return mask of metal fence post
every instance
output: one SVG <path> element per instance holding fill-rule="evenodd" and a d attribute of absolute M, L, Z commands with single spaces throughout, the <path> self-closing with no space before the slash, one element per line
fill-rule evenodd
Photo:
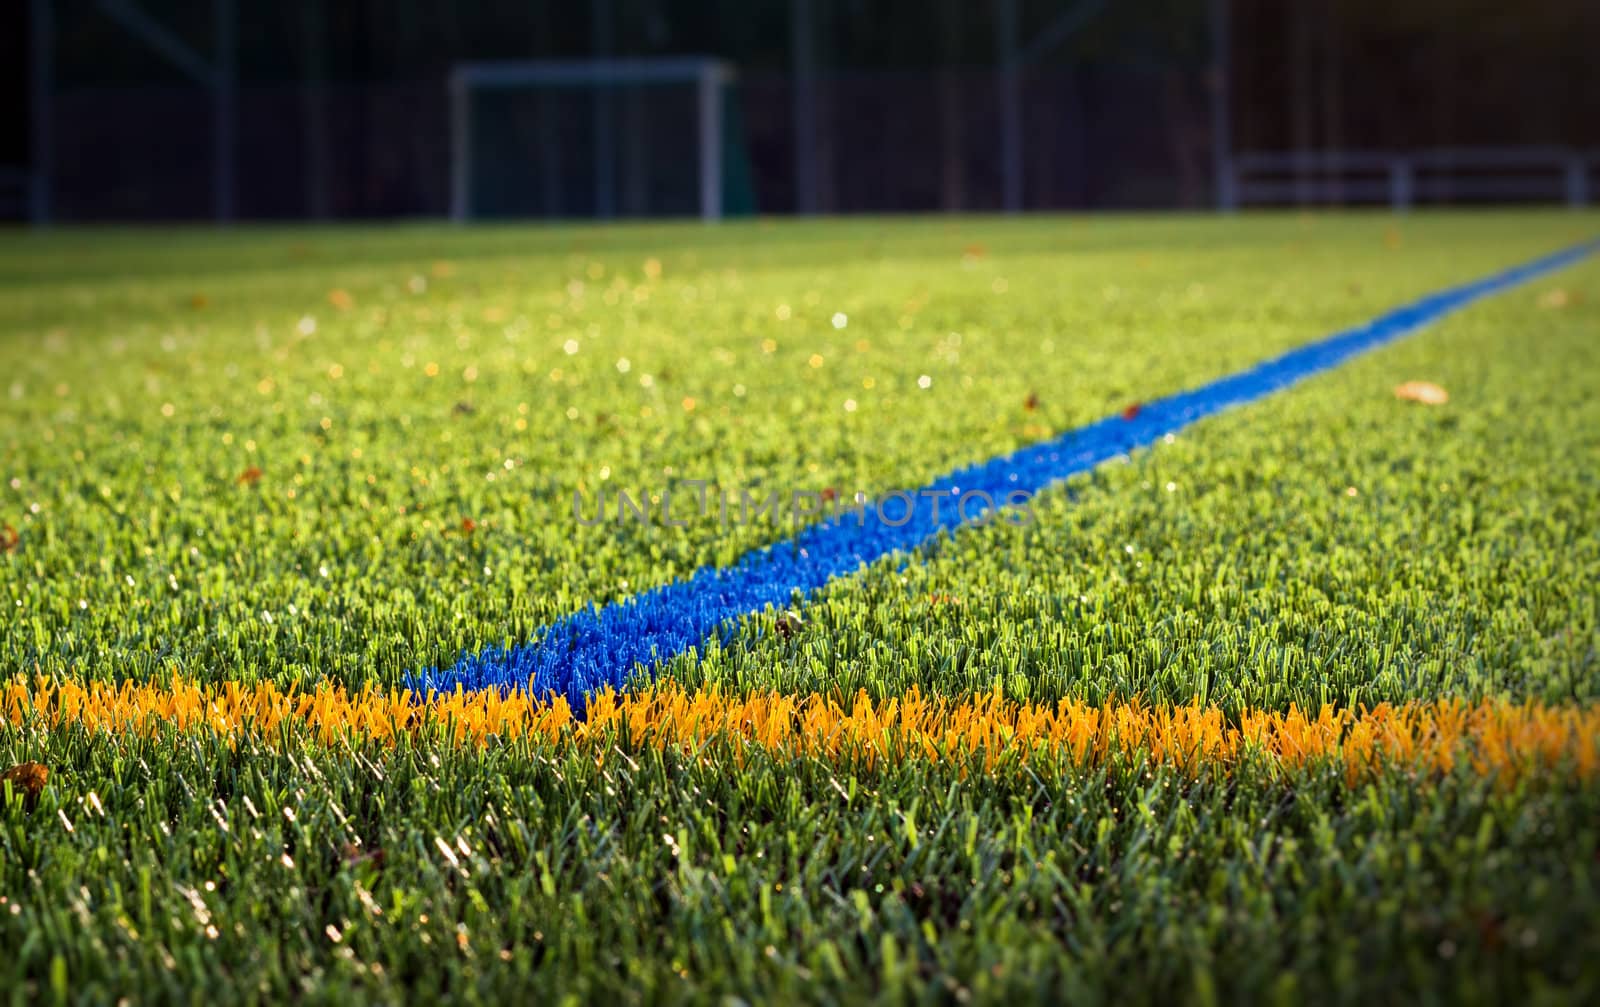
<path fill-rule="evenodd" d="M 1389 163 L 1391 206 L 1394 212 L 1402 213 L 1410 209 L 1413 201 L 1414 179 L 1414 170 L 1410 158 L 1396 158 Z"/>
<path fill-rule="evenodd" d="M 1021 212 L 1023 198 L 1022 125 L 1017 0 L 1000 0 L 997 18 L 997 43 L 1000 83 L 1003 209 L 1008 213 Z"/>
<path fill-rule="evenodd" d="M 809 216 L 819 211 L 818 135 L 816 91 L 814 11 L 811 0 L 790 0 L 793 91 L 793 120 L 795 208 L 797 214 Z"/>
<path fill-rule="evenodd" d="M 213 68 L 214 84 L 214 211 L 218 224 L 232 223 L 236 215 L 236 166 L 237 104 L 236 49 L 237 20 L 234 0 L 215 0 L 215 22 L 216 38 Z"/>
<path fill-rule="evenodd" d="M 466 223 L 470 213 L 471 138 L 470 101 L 468 83 L 462 70 L 458 69 L 452 73 L 449 83 L 451 107 L 451 218 L 456 223 Z"/>
<path fill-rule="evenodd" d="M 1210 0 L 1210 25 L 1213 48 L 1210 87 L 1212 145 L 1215 198 L 1218 210 L 1228 212 L 1237 209 L 1237 172 L 1233 161 L 1232 146 L 1230 69 L 1231 55 L 1230 13 L 1229 0 Z"/>
<path fill-rule="evenodd" d="M 596 215 L 603 220 L 616 216 L 616 180 L 613 85 L 610 80 L 601 79 L 592 94 L 592 149 Z M 592 49 L 597 66 L 605 66 L 614 42 L 614 19 L 611 0 L 592 0 Z"/>
<path fill-rule="evenodd" d="M 702 221 L 710 222 L 720 219 L 722 212 L 722 74 L 717 66 L 705 66 L 701 71 L 698 81 L 698 96 L 699 184 Z"/>
<path fill-rule="evenodd" d="M 1579 208 L 1587 205 L 1589 200 L 1588 181 L 1588 165 L 1586 159 L 1580 154 L 1575 153 L 1567 160 L 1565 188 L 1568 207 Z"/>
<path fill-rule="evenodd" d="M 31 223 L 36 227 L 49 224 L 52 214 L 53 137 L 52 106 L 54 41 L 52 0 L 32 0 L 30 33 L 32 53 L 31 68 L 31 134 L 30 169 L 28 179 Z"/>

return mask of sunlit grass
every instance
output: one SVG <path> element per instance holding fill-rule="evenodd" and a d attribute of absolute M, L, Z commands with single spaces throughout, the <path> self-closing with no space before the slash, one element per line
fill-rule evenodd
<path fill-rule="evenodd" d="M 20 1000 L 413 1001 L 1046 1001 L 1591 1000 L 1600 995 L 1597 747 L 1600 549 L 1600 271 L 1591 263 L 1469 309 L 1434 329 L 1038 497 L 1032 526 L 970 529 L 837 582 L 798 612 L 766 612 L 592 703 L 585 721 L 527 694 L 407 696 L 400 677 L 772 542 L 785 527 L 582 528 L 569 512 L 574 489 L 658 490 L 686 478 L 749 489 L 891 491 L 1252 363 L 1408 300 L 1593 235 L 1596 219 L 1575 213 L 1296 217 L 875 221 L 683 227 L 78 232 L 0 238 L 0 767 L 0 954 L 0 988 Z M 1437 385 L 1432 403 L 1395 397 L 1407 381 Z"/>
<path fill-rule="evenodd" d="M 272 739 L 286 729 L 302 730 L 325 744 L 356 740 L 394 743 L 420 734 L 478 747 L 528 740 L 555 750 L 573 745 L 604 758 L 620 743 L 695 751 L 714 743 L 731 751 L 730 770 L 740 770 L 752 745 L 778 756 L 849 758 L 871 768 L 880 761 L 925 761 L 964 764 L 977 755 L 986 771 L 1041 761 L 1093 766 L 1115 759 L 1143 760 L 1193 773 L 1250 763 L 1294 767 L 1325 762 L 1341 765 L 1352 785 L 1392 766 L 1434 776 L 1464 765 L 1484 776 L 1511 781 L 1523 773 L 1568 773 L 1587 781 L 1600 767 L 1600 707 L 1554 707 L 1533 703 L 1439 701 L 1357 711 L 1325 705 L 1318 711 L 1246 711 L 1232 724 L 1219 709 L 1198 704 L 1155 709 L 1137 700 L 1091 706 L 1070 699 L 1046 706 L 1011 702 L 996 694 L 958 701 L 911 692 L 875 703 L 864 690 L 852 696 L 692 692 L 670 683 L 622 693 L 606 690 L 593 696 L 580 719 L 560 697 L 551 702 L 526 692 L 485 691 L 418 698 L 404 691 L 322 685 L 302 692 L 272 685 L 203 687 L 190 683 L 109 685 L 13 681 L 0 690 L 0 712 L 25 733 L 78 726 L 111 734 L 201 730 L 239 739 Z"/>

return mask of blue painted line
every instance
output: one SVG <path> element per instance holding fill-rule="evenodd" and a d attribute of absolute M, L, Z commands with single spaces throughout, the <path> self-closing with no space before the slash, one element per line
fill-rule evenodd
<path fill-rule="evenodd" d="M 1023 449 L 951 472 L 919 489 L 911 519 L 898 524 L 904 500 L 886 504 L 881 515 L 869 504 L 863 520 L 848 512 L 807 527 L 788 539 L 748 553 L 727 568 L 701 567 L 688 578 L 603 607 L 593 606 L 553 623 L 532 642 L 463 656 L 452 669 L 431 669 L 405 677 L 413 692 L 528 688 L 539 696 L 564 695 L 579 712 L 588 693 L 606 686 L 621 687 L 635 667 L 649 667 L 683 653 L 719 633 L 730 633 L 741 616 L 784 606 L 893 553 L 909 551 L 965 523 L 953 502 L 959 495 L 982 490 L 999 502 L 1015 491 L 1031 495 L 1223 410 L 1253 402 L 1407 335 L 1468 304 L 1572 264 L 1600 250 L 1599 239 L 1422 298 L 1375 319 L 1199 387 L 1140 405 L 1137 414 L 1112 416 Z M 976 504 L 967 513 L 979 518 Z"/>

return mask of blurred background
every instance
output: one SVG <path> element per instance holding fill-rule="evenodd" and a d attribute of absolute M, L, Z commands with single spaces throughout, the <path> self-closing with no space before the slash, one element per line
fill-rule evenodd
<path fill-rule="evenodd" d="M 448 217 L 482 219 L 1069 209 L 1505 202 L 1588 203 L 1600 189 L 1600 4 L 1589 0 L 899 0 L 501 0 L 11 0 L 0 6 L 4 115 L 0 138 L 0 220 L 47 222 Z"/>

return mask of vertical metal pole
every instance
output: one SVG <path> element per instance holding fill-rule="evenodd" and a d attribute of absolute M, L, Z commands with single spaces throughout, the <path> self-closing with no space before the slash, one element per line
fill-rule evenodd
<path fill-rule="evenodd" d="M 1000 69 L 1000 93 L 1002 128 L 1002 171 L 1003 205 L 1006 213 L 1018 213 L 1022 207 L 1023 185 L 1020 68 L 1018 56 L 1018 23 L 1017 0 L 1000 0 L 998 7 L 997 44 Z"/>
<path fill-rule="evenodd" d="M 1565 187 L 1567 204 L 1570 208 L 1577 209 L 1587 205 L 1589 199 L 1588 184 L 1588 173 L 1586 161 L 1581 154 L 1575 153 L 1569 157 L 1566 167 L 1566 182 Z"/>
<path fill-rule="evenodd" d="M 941 209 L 947 212 L 958 212 L 963 208 L 965 184 L 965 150 L 962 114 L 963 89 L 956 68 L 960 65 L 961 33 L 961 5 L 965 0 L 941 0 L 938 4 L 941 27 L 942 55 L 946 63 L 940 73 L 940 109 L 939 118 L 941 149 Z"/>
<path fill-rule="evenodd" d="M 611 76 L 607 73 L 597 82 L 593 97 L 593 148 L 596 215 L 603 219 L 615 217 L 615 139 L 613 129 Z M 604 60 L 612 54 L 614 32 L 611 0 L 592 0 L 592 49 L 595 60 Z"/>
<path fill-rule="evenodd" d="M 1309 0 L 1292 0 L 1289 4 L 1289 31 L 1290 113 L 1291 145 L 1294 152 L 1294 180 L 1295 204 L 1306 207 L 1314 198 L 1313 174 L 1316 162 L 1312 152 L 1314 128 L 1314 112 L 1312 104 L 1312 55 L 1314 42 Z"/>
<path fill-rule="evenodd" d="M 538 124 L 541 158 L 541 195 L 545 217 L 555 219 L 566 215 L 562 151 L 562 119 L 556 96 L 559 92 L 546 87 L 540 91 L 536 100 L 538 104 Z"/>
<path fill-rule="evenodd" d="M 468 83 L 463 72 L 458 70 L 452 73 L 449 83 L 451 111 L 451 219 L 458 224 L 466 223 L 470 213 L 471 139 L 470 98 Z"/>
<path fill-rule="evenodd" d="M 1391 161 L 1390 170 L 1391 209 L 1397 213 L 1406 212 L 1411 207 L 1413 200 L 1414 170 L 1409 159 L 1402 157 Z"/>
<path fill-rule="evenodd" d="M 1320 29 L 1323 50 L 1322 69 L 1322 100 L 1324 171 L 1327 187 L 1326 200 L 1336 207 L 1344 204 L 1344 182 L 1337 154 L 1343 147 L 1342 108 L 1340 22 L 1333 14 L 1334 0 L 1322 0 L 1319 5 Z"/>
<path fill-rule="evenodd" d="M 1233 161 L 1231 105 L 1231 14 L 1229 0 L 1211 0 L 1210 16 L 1213 56 L 1210 85 L 1213 174 L 1216 208 L 1224 213 L 1237 210 L 1237 181 Z"/>
<path fill-rule="evenodd" d="M 52 0 L 32 0 L 30 32 L 32 53 L 31 66 L 31 130 L 30 215 L 33 226 L 43 226 L 49 223 L 52 215 L 53 139 L 52 119 L 54 34 Z"/>
<path fill-rule="evenodd" d="M 566 214 L 562 150 L 563 127 L 567 124 L 561 113 L 564 108 L 570 110 L 571 104 L 558 104 L 558 97 L 572 94 L 543 84 L 532 91 L 535 110 L 534 134 L 538 151 L 541 214 L 547 219 L 558 219 Z M 533 27 L 537 40 L 535 44 L 541 56 L 549 55 L 554 34 L 551 25 L 554 4 L 540 3 L 533 6 Z"/>
<path fill-rule="evenodd" d="M 305 156 L 305 193 L 308 215 L 315 220 L 326 220 L 330 214 L 327 184 L 327 148 L 324 14 L 322 0 L 303 0 L 302 6 L 305 73 L 302 98 Z"/>
<path fill-rule="evenodd" d="M 215 27 L 214 98 L 214 212 L 218 224 L 231 222 L 235 217 L 236 149 L 236 13 L 233 0 L 214 0 Z"/>
<path fill-rule="evenodd" d="M 810 216 L 818 211 L 817 128 L 813 0 L 790 0 L 792 60 L 794 168 L 795 181 L 796 213 Z"/>
<path fill-rule="evenodd" d="M 722 208 L 722 140 L 721 71 L 719 67 L 708 65 L 701 70 L 697 86 L 698 94 L 699 188 L 702 220 L 709 222 L 720 219 Z"/>
<path fill-rule="evenodd" d="M 646 115 L 641 89 L 636 88 L 621 97 L 621 157 L 623 174 L 620 204 L 622 214 L 629 216 L 644 216 L 649 210 L 648 197 Z"/>

